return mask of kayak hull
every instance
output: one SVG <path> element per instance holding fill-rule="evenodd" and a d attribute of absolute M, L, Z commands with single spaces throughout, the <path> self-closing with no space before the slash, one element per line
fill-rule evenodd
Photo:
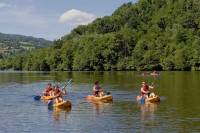
<path fill-rule="evenodd" d="M 68 109 L 72 107 L 72 105 L 70 101 L 61 101 L 63 102 L 55 103 L 54 102 L 53 107 L 56 108 L 64 109 Z"/>
<path fill-rule="evenodd" d="M 160 97 L 159 96 L 156 96 L 148 98 L 145 100 L 145 102 L 156 103 L 160 102 Z"/>
<path fill-rule="evenodd" d="M 152 76 L 160 76 L 160 74 L 152 73 L 149 74 Z"/>
<path fill-rule="evenodd" d="M 112 102 L 113 101 L 113 97 L 110 95 L 106 95 L 102 97 L 97 97 L 93 95 L 89 95 L 85 98 L 88 100 L 98 101 L 105 102 Z"/>
<path fill-rule="evenodd" d="M 44 100 L 51 100 L 55 97 L 53 96 L 42 96 L 41 99 Z"/>

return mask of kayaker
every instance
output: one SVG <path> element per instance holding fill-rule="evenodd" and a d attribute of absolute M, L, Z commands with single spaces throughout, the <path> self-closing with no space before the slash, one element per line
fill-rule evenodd
<path fill-rule="evenodd" d="M 50 93 L 53 89 L 51 82 L 50 84 L 49 82 L 43 92 L 43 95 L 46 96 L 50 96 Z"/>
<path fill-rule="evenodd" d="M 160 73 L 154 70 L 151 74 L 152 75 L 160 75 Z"/>
<path fill-rule="evenodd" d="M 54 96 L 56 97 L 55 101 L 56 99 L 56 103 L 62 102 L 63 100 L 63 95 L 67 94 L 66 93 L 66 89 L 64 92 L 61 91 L 58 85 L 56 85 L 54 91 Z"/>
<path fill-rule="evenodd" d="M 145 82 L 142 82 L 141 93 L 141 95 L 147 98 L 149 97 L 150 93 L 150 89 L 153 89 L 154 87 L 149 85 Z"/>
<path fill-rule="evenodd" d="M 95 96 L 99 96 L 100 97 L 104 95 L 103 90 L 100 86 L 99 83 L 99 81 L 97 81 L 94 83 L 93 90 L 93 95 Z"/>
<path fill-rule="evenodd" d="M 149 74 L 149 72 L 144 72 L 143 71 L 142 76 L 148 76 Z"/>

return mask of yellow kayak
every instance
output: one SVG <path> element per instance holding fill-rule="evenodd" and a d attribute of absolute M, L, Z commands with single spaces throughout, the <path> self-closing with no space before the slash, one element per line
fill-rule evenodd
<path fill-rule="evenodd" d="M 113 99 L 112 95 L 107 95 L 100 97 L 98 97 L 93 95 L 89 95 L 85 98 L 88 100 L 91 100 L 105 102 L 109 102 L 113 101 Z"/>
<path fill-rule="evenodd" d="M 41 96 L 41 99 L 44 100 L 51 100 L 56 97 L 53 96 Z"/>
<path fill-rule="evenodd" d="M 158 73 L 150 73 L 151 76 L 160 76 L 160 74 Z"/>
<path fill-rule="evenodd" d="M 148 103 L 156 103 L 160 102 L 160 97 L 158 96 L 154 96 L 146 98 L 145 99 L 145 101 L 141 101 L 144 100 L 142 97 L 143 96 L 137 96 L 136 99 L 138 102 L 145 103 L 143 102 Z"/>
<path fill-rule="evenodd" d="M 158 96 L 153 96 L 155 97 L 150 97 L 146 99 L 145 98 L 145 102 L 156 103 L 160 102 L 160 97 Z"/>
<path fill-rule="evenodd" d="M 70 101 L 61 101 L 63 102 L 55 103 L 54 102 L 53 107 L 64 109 L 72 108 L 71 107 L 72 105 Z"/>

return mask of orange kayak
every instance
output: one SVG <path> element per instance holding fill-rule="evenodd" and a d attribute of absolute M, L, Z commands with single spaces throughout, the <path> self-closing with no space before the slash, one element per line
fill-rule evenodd
<path fill-rule="evenodd" d="M 160 74 L 158 73 L 150 73 L 151 76 L 160 76 Z"/>
<path fill-rule="evenodd" d="M 41 96 L 41 99 L 44 100 L 51 100 L 56 97 L 53 96 Z"/>
<path fill-rule="evenodd" d="M 64 109 L 72 108 L 71 107 L 72 105 L 70 101 L 61 101 L 63 102 L 55 103 L 54 102 L 53 107 Z"/>
<path fill-rule="evenodd" d="M 149 97 L 145 99 L 145 103 L 156 103 L 160 102 L 160 97 L 158 96 L 151 96 L 153 97 Z M 136 99 L 138 102 L 142 102 L 141 99 L 142 101 L 142 96 L 137 96 Z"/>
<path fill-rule="evenodd" d="M 160 97 L 158 96 L 153 96 L 155 97 L 150 97 L 145 100 L 145 102 L 155 103 L 160 102 Z"/>
<path fill-rule="evenodd" d="M 85 98 L 88 100 L 91 100 L 105 102 L 109 102 L 113 101 L 113 97 L 111 95 L 107 95 L 100 97 L 98 97 L 93 95 L 89 95 Z"/>

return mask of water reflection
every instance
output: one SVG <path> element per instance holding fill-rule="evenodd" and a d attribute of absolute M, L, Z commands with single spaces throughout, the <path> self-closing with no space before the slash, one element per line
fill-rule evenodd
<path fill-rule="evenodd" d="M 93 110 L 95 114 L 101 114 L 103 111 L 104 113 L 104 111 L 106 108 L 111 106 L 112 105 L 112 101 L 107 103 L 101 102 L 102 101 L 98 101 L 88 100 L 87 98 L 87 102 L 91 105 L 92 105 Z"/>
<path fill-rule="evenodd" d="M 140 106 L 141 114 L 141 119 L 142 123 L 151 122 L 153 122 L 155 119 L 155 111 L 158 109 L 159 103 L 146 103 L 142 105 L 137 105 Z"/>
<path fill-rule="evenodd" d="M 53 110 L 52 108 L 53 115 L 52 113 L 53 117 L 55 123 L 56 121 L 56 123 L 60 121 L 60 119 L 68 120 L 67 119 L 67 118 L 71 110 L 71 108 L 63 109 L 58 108 L 54 108 Z"/>
<path fill-rule="evenodd" d="M 0 73 L 0 103 L 1 107 L 0 114 L 0 128 L 2 132 L 35 132 L 40 133 L 59 132 L 80 133 L 85 132 L 89 133 L 98 132 L 111 132 L 109 133 L 130 132 L 200 132 L 200 114 L 199 97 L 200 91 L 199 86 L 200 76 L 200 72 L 162 72 L 160 77 L 146 76 L 141 76 L 139 72 L 58 72 L 42 73 L 38 72 L 36 73 Z M 73 87 L 68 89 L 69 94 L 66 98 L 72 101 L 73 105 L 72 111 L 65 111 L 58 109 L 49 111 L 46 104 L 40 101 L 37 102 L 33 101 L 33 95 L 41 93 L 45 85 L 49 82 L 66 82 L 66 80 L 73 78 Z M 150 83 L 154 82 L 155 86 L 154 92 L 161 96 L 161 104 L 153 104 L 137 105 L 133 99 L 138 93 L 142 80 Z M 99 80 L 112 94 L 115 98 L 113 103 L 86 102 L 83 98 L 91 91 L 92 84 L 94 80 Z"/>
<path fill-rule="evenodd" d="M 141 123 L 141 127 L 140 131 L 142 132 L 146 132 L 148 130 L 147 127 L 155 127 L 156 125 L 156 116 L 155 112 L 157 111 L 159 104 L 160 103 L 146 103 L 142 105 L 138 105 L 140 109 L 141 113 L 141 119 L 140 117 Z"/>

